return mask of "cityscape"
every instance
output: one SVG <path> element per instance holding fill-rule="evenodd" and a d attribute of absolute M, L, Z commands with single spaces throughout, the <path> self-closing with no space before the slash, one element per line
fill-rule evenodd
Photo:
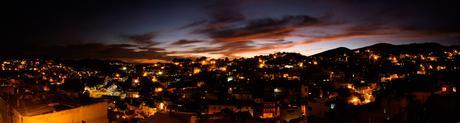
<path fill-rule="evenodd" d="M 45 115 L 87 106 L 89 115 L 93 109 L 99 113 L 85 118 L 97 122 L 215 122 L 219 121 L 236 122 L 264 122 L 268 121 L 289 122 L 422 122 L 451 122 L 458 121 L 459 99 L 457 90 L 460 72 L 460 47 L 447 47 L 436 44 L 426 43 L 403 45 L 379 44 L 357 49 L 338 48 L 307 57 L 297 53 L 280 52 L 275 54 L 256 56 L 252 58 L 228 59 L 212 59 L 204 57 L 193 59 L 173 59 L 171 63 L 141 64 L 132 64 L 119 61 L 99 61 L 95 60 L 77 61 L 65 61 L 42 58 L 2 59 L 1 70 L 1 82 L 3 105 L 19 113 L 11 119 L 20 118 L 25 121 L 32 122 L 41 115 Z"/>
<path fill-rule="evenodd" d="M 216 0 L 167 2 L 163 1 L 90 1 L 83 0 L 67 2 L 53 1 L 32 2 L 22 1 L 10 3 L 9 25 L 0 49 L 0 123 L 394 123 L 460 123 L 460 94 L 457 90 L 460 86 L 460 34 L 458 8 L 454 2 L 410 1 L 340 1 L 290 0 L 286 2 L 274 0 L 261 1 L 255 0 Z"/>

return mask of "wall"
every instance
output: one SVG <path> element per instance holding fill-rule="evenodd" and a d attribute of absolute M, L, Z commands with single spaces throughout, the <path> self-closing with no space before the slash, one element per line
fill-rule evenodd
<path fill-rule="evenodd" d="M 89 105 L 79 107 L 67 110 L 60 111 L 41 115 L 31 116 L 27 116 L 23 118 L 24 122 L 22 123 L 82 123 L 83 120 L 87 123 L 106 123 L 108 122 L 107 111 L 107 105 L 109 105 L 105 102 L 99 102 L 101 103 L 97 103 Z"/>
<path fill-rule="evenodd" d="M 22 117 L 21 117 L 20 113 L 15 110 L 2 99 L 0 97 L 0 123 L 19 123 L 23 122 L 21 120 Z"/>

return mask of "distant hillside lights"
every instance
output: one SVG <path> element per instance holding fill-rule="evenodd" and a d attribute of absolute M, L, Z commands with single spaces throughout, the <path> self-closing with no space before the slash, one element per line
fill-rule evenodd
<path fill-rule="evenodd" d="M 158 70 L 157 75 L 162 75 L 163 73 L 163 71 L 159 71 Z"/>
<path fill-rule="evenodd" d="M 317 61 L 313 60 L 314 61 L 309 61 L 308 64 L 315 65 L 319 64 L 318 63 Z"/>
<path fill-rule="evenodd" d="M 227 77 L 227 82 L 231 82 L 233 79 L 233 77 L 229 76 L 231 77 Z"/>
<path fill-rule="evenodd" d="M 347 84 L 347 88 L 353 92 L 355 94 L 353 94 L 349 97 L 348 102 L 349 104 L 358 105 L 362 105 L 370 103 L 375 101 L 375 97 L 373 94 L 374 90 L 377 88 L 377 84 L 374 83 L 368 86 L 356 88 L 351 84 Z"/>
<path fill-rule="evenodd" d="M 399 62 L 397 57 L 395 56 L 391 56 L 387 59 L 391 61 L 391 63 L 398 63 Z"/>
<path fill-rule="evenodd" d="M 119 79 L 121 75 L 119 73 L 115 73 L 116 80 L 118 77 Z"/>
<path fill-rule="evenodd" d="M 292 65 L 285 65 L 284 68 L 294 68 L 294 66 Z"/>
<path fill-rule="evenodd" d="M 265 64 L 265 60 L 261 59 L 257 60 L 259 61 L 259 63 L 258 67 L 260 68 L 264 68 L 266 65 Z"/>
<path fill-rule="evenodd" d="M 158 93 L 163 91 L 163 88 L 159 87 L 157 88 L 155 88 L 155 92 Z"/>
<path fill-rule="evenodd" d="M 197 74 L 201 72 L 201 68 L 199 68 L 195 67 L 193 70 L 193 74 Z"/>
<path fill-rule="evenodd" d="M 348 102 L 349 103 L 354 105 L 358 105 L 362 103 L 359 103 L 362 101 L 356 96 L 351 96 Z"/>
<path fill-rule="evenodd" d="M 152 81 L 154 83 L 158 82 L 158 81 L 156 77 L 157 76 L 152 76 L 151 82 Z"/>
<path fill-rule="evenodd" d="M 201 60 L 201 65 L 207 65 L 208 63 L 208 61 L 204 60 L 202 62 Z"/>
<path fill-rule="evenodd" d="M 132 81 L 132 85 L 133 87 L 141 85 L 140 84 L 140 83 L 139 79 L 135 78 L 133 78 Z"/>
<path fill-rule="evenodd" d="M 227 71 L 227 67 L 220 67 L 219 70 L 222 71 Z"/>
<path fill-rule="evenodd" d="M 138 83 L 140 82 L 139 79 L 135 78 L 134 80 L 133 78 L 133 83 L 139 84 Z"/>
<path fill-rule="evenodd" d="M 312 65 L 317 65 L 319 63 L 316 61 L 311 62 L 314 64 Z"/>
<path fill-rule="evenodd" d="M 376 61 L 378 61 L 380 58 L 380 56 L 375 54 L 373 54 L 369 56 L 370 59 Z"/>
<path fill-rule="evenodd" d="M 405 76 L 404 75 L 400 76 L 397 74 L 392 74 L 386 77 L 381 77 L 381 82 L 386 82 L 391 81 L 395 79 L 404 78 Z"/>

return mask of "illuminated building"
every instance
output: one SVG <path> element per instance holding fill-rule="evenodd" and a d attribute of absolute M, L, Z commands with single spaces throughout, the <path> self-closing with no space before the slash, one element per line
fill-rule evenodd
<path fill-rule="evenodd" d="M 79 123 L 83 122 L 92 123 L 108 123 L 107 110 L 108 104 L 105 102 L 100 102 L 92 103 L 84 105 L 60 102 L 52 102 L 44 103 L 18 101 L 23 103 L 19 105 L 14 104 L 8 105 L 5 100 L 0 99 L 0 109 L 1 113 L 0 118 L 0 122 L 5 123 Z"/>
<path fill-rule="evenodd" d="M 354 92 L 355 95 L 350 96 L 348 100 L 349 105 L 350 104 L 357 105 L 362 105 L 370 103 L 375 101 L 375 95 L 374 97 L 373 92 L 377 87 L 377 85 L 375 84 L 370 84 L 372 85 L 356 88 L 351 84 L 349 84 L 348 83 L 347 88 L 353 92 Z"/>
<path fill-rule="evenodd" d="M 274 118 L 279 117 L 280 113 L 280 109 L 275 102 L 264 102 L 263 105 L 263 111 L 261 116 L 260 117 L 260 118 L 265 119 L 270 119 Z"/>

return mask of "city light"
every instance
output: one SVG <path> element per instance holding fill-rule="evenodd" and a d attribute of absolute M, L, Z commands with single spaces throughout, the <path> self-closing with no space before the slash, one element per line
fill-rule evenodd
<path fill-rule="evenodd" d="M 0 123 L 232 123 L 387 123 L 415 123 L 422 122 L 445 123 L 460 123 L 460 94 L 456 91 L 460 84 L 460 0 L 433 1 L 377 0 L 342 1 L 338 0 L 147 0 L 134 1 L 102 0 L 83 1 L 7 0 L 3 2 L 4 33 L 0 46 Z"/>
<path fill-rule="evenodd" d="M 53 118 L 48 116 L 60 112 L 59 104 L 65 105 L 63 112 L 73 112 L 61 120 L 72 121 L 84 119 L 80 113 L 73 110 L 85 109 L 87 104 L 102 104 L 97 109 L 104 109 L 104 115 L 95 115 L 104 122 L 109 121 L 147 120 L 165 115 L 190 115 L 190 118 L 200 116 L 208 118 L 203 120 L 222 119 L 222 117 L 235 117 L 237 113 L 247 114 L 247 118 L 255 121 L 268 122 L 283 120 L 291 120 L 308 121 L 310 117 L 333 118 L 338 114 L 352 113 L 361 118 L 397 119 L 399 117 L 410 118 L 403 116 L 399 116 L 403 111 L 416 114 L 423 114 L 432 113 L 431 110 L 408 110 L 407 106 L 427 109 L 438 107 L 437 103 L 450 106 L 449 99 L 458 96 L 456 82 L 460 81 L 456 76 L 460 67 L 457 63 L 460 56 L 448 47 L 437 53 L 417 51 L 390 54 L 379 50 L 374 50 L 371 46 L 364 49 L 350 50 L 336 53 L 305 56 L 295 53 L 278 53 L 247 58 L 227 59 L 217 59 L 197 58 L 193 59 L 185 58 L 181 59 L 177 58 L 172 62 L 149 64 L 139 64 L 116 61 L 104 61 L 104 65 L 89 67 L 84 65 L 64 64 L 68 62 L 44 58 L 40 59 L 0 59 L 1 66 L 0 73 L 0 109 L 6 109 L 0 117 L 0 123 L 3 116 L 9 117 L 10 112 L 20 112 L 14 116 L 29 120 L 30 116 L 25 115 L 24 111 L 39 111 L 35 116 Z M 375 114 L 371 116 L 355 113 L 362 110 Z M 46 108 L 36 110 L 28 105 L 33 106 L 38 105 Z M 426 103 L 434 100 L 439 101 L 435 104 Z M 102 111 L 94 111 L 86 114 L 97 113 Z M 361 50 L 370 52 L 355 52 Z"/>

